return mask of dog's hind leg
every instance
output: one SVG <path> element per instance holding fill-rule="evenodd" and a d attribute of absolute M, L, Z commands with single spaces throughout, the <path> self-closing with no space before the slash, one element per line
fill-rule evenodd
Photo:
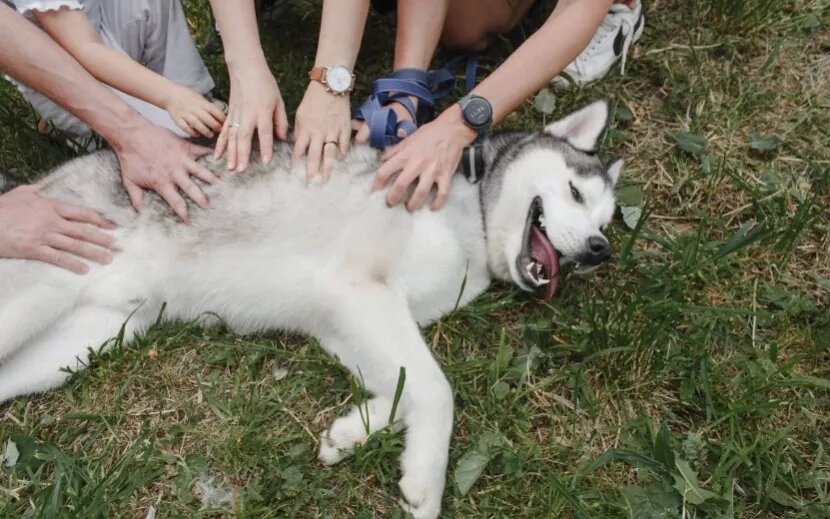
<path fill-rule="evenodd" d="M 0 402 L 25 394 L 40 392 L 56 387 L 66 381 L 70 374 L 61 368 L 82 369 L 86 366 L 90 348 L 97 349 L 119 333 L 124 325 L 124 341 L 130 341 L 135 333 L 146 325 L 138 319 L 132 319 L 129 312 L 95 306 L 85 306 L 74 310 L 64 317 L 61 321 L 32 341 L 26 344 L 11 356 L 0 362 Z"/>
<path fill-rule="evenodd" d="M 25 262 L 18 260 L 0 260 L 0 363 L 22 346 L 30 342 L 41 333 L 54 325 L 71 309 L 77 296 L 81 276 L 77 276 L 71 273 L 57 272 L 55 267 L 37 262 Z"/>
<path fill-rule="evenodd" d="M 405 380 L 397 414 L 406 429 L 405 448 L 402 457 L 402 478 L 399 483 L 404 499 L 403 505 L 417 519 L 433 519 L 438 517 L 444 488 L 453 415 L 453 395 L 449 384 L 422 337 L 404 297 L 381 282 L 327 285 L 329 301 L 333 303 L 329 308 L 330 319 L 325 319 L 319 334 L 323 346 L 364 382 L 368 390 L 389 402 L 394 399 L 401 367 L 405 368 Z M 383 418 L 375 423 L 382 426 L 386 423 Z"/>

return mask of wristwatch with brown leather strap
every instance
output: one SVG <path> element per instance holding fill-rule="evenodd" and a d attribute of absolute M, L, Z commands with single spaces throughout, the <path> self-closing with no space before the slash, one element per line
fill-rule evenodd
<path fill-rule="evenodd" d="M 309 72 L 309 79 L 313 81 L 318 81 L 325 87 L 327 91 L 335 95 L 345 95 L 351 92 L 353 88 L 355 80 L 355 76 L 346 66 L 339 65 L 328 67 L 314 67 Z"/>

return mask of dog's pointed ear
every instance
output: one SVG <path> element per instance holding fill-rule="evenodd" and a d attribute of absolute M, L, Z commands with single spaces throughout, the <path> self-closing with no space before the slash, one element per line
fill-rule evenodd
<path fill-rule="evenodd" d="M 609 109 L 606 101 L 600 100 L 547 126 L 545 131 L 555 136 L 567 141 L 577 149 L 589 152 L 596 151 L 600 138 L 608 123 Z"/>
<path fill-rule="evenodd" d="M 607 176 L 610 180 L 612 189 L 616 185 L 619 179 L 623 169 L 624 163 L 624 159 L 618 159 L 611 163 L 608 167 L 606 171 Z"/>

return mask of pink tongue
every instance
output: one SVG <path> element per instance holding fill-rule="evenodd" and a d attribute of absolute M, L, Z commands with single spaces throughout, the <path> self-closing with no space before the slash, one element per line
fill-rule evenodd
<path fill-rule="evenodd" d="M 552 246 L 543 232 L 534 225 L 531 225 L 530 234 L 530 258 L 542 265 L 545 276 L 550 279 L 550 283 L 546 285 L 545 289 L 544 300 L 549 302 L 558 288 L 559 278 L 559 259 L 558 254 Z"/>

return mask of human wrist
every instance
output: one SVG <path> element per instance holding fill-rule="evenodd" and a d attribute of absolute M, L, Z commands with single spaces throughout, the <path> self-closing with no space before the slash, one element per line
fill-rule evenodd
<path fill-rule="evenodd" d="M 239 75 L 243 75 L 250 71 L 263 69 L 268 70 L 268 65 L 261 48 L 257 46 L 250 49 L 246 52 L 240 50 L 235 52 L 226 54 L 226 63 L 230 76 L 233 78 Z"/>
<path fill-rule="evenodd" d="M 114 132 L 109 135 L 100 134 L 117 154 L 125 150 L 135 146 L 135 144 L 147 138 L 147 133 L 157 131 L 158 127 L 155 126 L 138 113 L 133 111 L 132 114 L 120 121 Z"/>
<path fill-rule="evenodd" d="M 446 109 L 438 118 L 442 124 L 446 125 L 447 129 L 460 140 L 465 143 L 465 145 L 473 143 L 478 137 L 478 132 L 467 125 L 464 121 L 461 109 L 458 104 L 454 104 Z"/>

